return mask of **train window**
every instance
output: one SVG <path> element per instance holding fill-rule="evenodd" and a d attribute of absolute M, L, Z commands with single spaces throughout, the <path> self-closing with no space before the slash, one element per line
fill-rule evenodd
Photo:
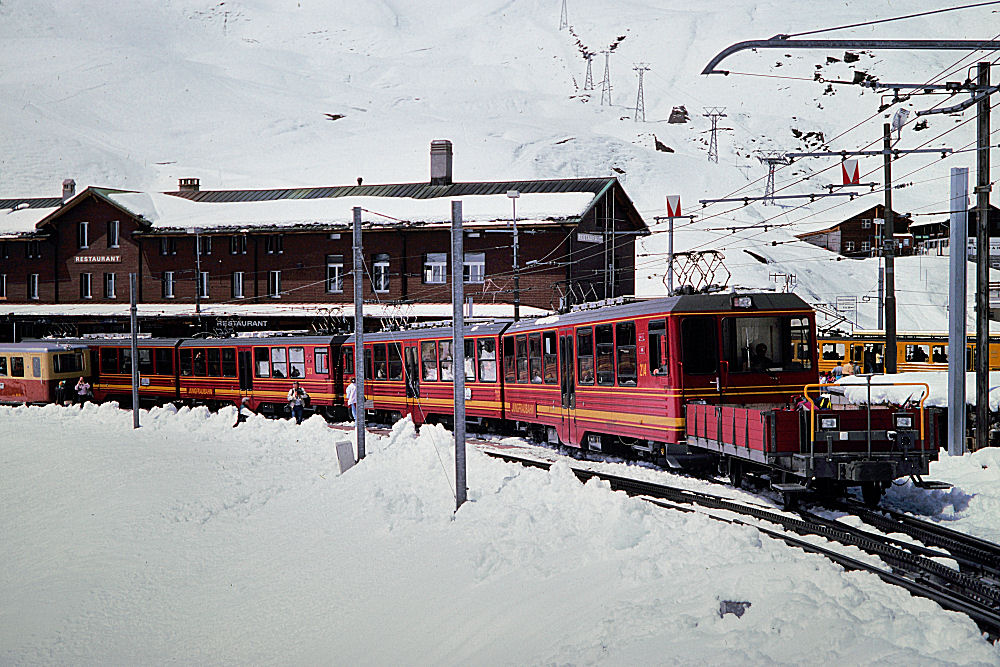
<path fill-rule="evenodd" d="M 558 384 L 557 371 L 558 356 L 557 353 L 556 336 L 555 332 L 544 332 L 542 337 L 543 353 L 543 375 L 545 384 Z"/>
<path fill-rule="evenodd" d="M 503 339 L 503 358 L 504 378 L 505 382 L 514 383 L 516 380 L 515 347 L 514 336 L 505 336 Z"/>
<path fill-rule="evenodd" d="M 846 345 L 843 343 L 823 343 L 822 345 L 821 352 L 823 360 L 843 361 L 845 359 L 846 351 Z"/>
<path fill-rule="evenodd" d="M 232 378 L 237 378 L 237 357 L 235 348 L 221 348 L 221 373 L 223 377 Z"/>
<path fill-rule="evenodd" d="M 541 346 L 541 333 L 534 333 L 529 335 L 528 344 L 529 342 L 529 374 L 531 383 L 540 384 L 543 382 L 542 371 Z"/>
<path fill-rule="evenodd" d="M 619 385 L 628 386 L 635 386 L 637 382 L 637 360 L 635 324 L 631 322 L 622 322 L 615 325 L 617 368 L 617 380 Z"/>
<path fill-rule="evenodd" d="M 594 384 L 594 359 L 593 336 L 592 328 L 577 328 L 577 349 L 578 371 L 578 384 L 585 384 L 590 385 Z"/>
<path fill-rule="evenodd" d="M 131 349 L 127 348 L 122 348 L 120 351 L 121 373 L 126 374 L 131 374 L 132 370 L 132 364 Z"/>
<path fill-rule="evenodd" d="M 271 368 L 272 378 L 286 378 L 288 374 L 287 355 L 284 347 L 274 347 L 270 349 Z"/>
<path fill-rule="evenodd" d="M 454 379 L 453 370 L 453 341 L 448 340 L 446 341 L 438 341 L 440 366 L 440 377 L 442 381 L 451 381 Z"/>
<path fill-rule="evenodd" d="M 730 372 L 745 372 L 772 373 L 782 371 L 795 371 L 812 368 L 813 347 L 810 322 L 807 318 L 772 316 L 724 318 L 723 323 L 723 358 L 728 362 Z"/>
<path fill-rule="evenodd" d="M 934 345 L 931 349 L 931 361 L 934 363 L 948 363 L 948 345 Z"/>
<path fill-rule="evenodd" d="M 303 378 L 305 375 L 305 355 L 303 347 L 289 347 L 288 351 L 289 355 L 290 378 Z"/>
<path fill-rule="evenodd" d="M 190 376 L 192 373 L 191 349 L 181 349 L 179 352 L 179 358 L 180 376 Z"/>
<path fill-rule="evenodd" d="M 861 363 L 856 367 L 856 372 L 875 373 L 879 373 L 883 372 L 883 356 L 884 344 L 878 343 L 870 343 L 863 346 L 861 353 Z"/>
<path fill-rule="evenodd" d="M 0 377 L 7 377 L 7 358 L 0 356 Z"/>
<path fill-rule="evenodd" d="M 596 376 L 598 385 L 613 385 L 615 376 L 614 363 L 614 344 L 611 324 L 595 326 L 596 358 Z"/>
<path fill-rule="evenodd" d="M 155 348 L 154 351 L 155 364 L 157 373 L 163 375 L 173 375 L 173 357 L 171 348 Z"/>
<path fill-rule="evenodd" d="M 364 351 L 365 377 L 368 379 L 374 379 L 373 370 L 373 353 L 371 348 L 365 348 Z"/>
<path fill-rule="evenodd" d="M 314 372 L 317 374 L 328 374 L 329 371 L 328 366 L 328 351 L 324 348 L 314 348 Z"/>
<path fill-rule="evenodd" d="M 476 373 L 475 369 L 476 365 L 475 350 L 475 341 L 469 337 L 464 340 L 464 362 L 466 381 L 470 381 L 474 382 L 476 379 Z"/>
<path fill-rule="evenodd" d="M 399 343 L 390 343 L 388 346 L 388 379 L 393 380 L 402 380 L 402 360 L 401 347 Z"/>
<path fill-rule="evenodd" d="M 976 369 L 977 358 L 975 345 L 967 346 L 966 355 L 966 368 L 970 370 Z"/>
<path fill-rule="evenodd" d="M 650 372 L 654 375 L 663 375 L 668 373 L 669 366 L 666 351 L 666 320 L 654 320 L 649 322 L 648 333 L 649 364 Z"/>
<path fill-rule="evenodd" d="M 206 351 L 206 375 L 212 377 L 221 377 L 221 352 L 219 348 L 208 348 Z"/>
<path fill-rule="evenodd" d="M 32 371 L 33 377 L 37 378 L 41 378 L 41 357 L 34 355 L 31 357 L 32 361 Z"/>
<path fill-rule="evenodd" d="M 381 380 L 387 379 L 387 358 L 386 345 L 383 343 L 373 345 L 374 356 L 374 363 L 373 378 Z"/>
<path fill-rule="evenodd" d="M 10 373 L 12 377 L 24 377 L 24 361 L 23 357 L 15 356 L 10 356 Z"/>
<path fill-rule="evenodd" d="M 718 367 L 717 332 L 716 320 L 712 317 L 695 316 L 684 318 L 681 323 L 681 349 L 683 368 L 683 372 L 689 375 L 708 374 L 716 373 Z"/>
<path fill-rule="evenodd" d="M 154 369 L 152 351 L 150 348 L 138 348 L 139 372 L 142 374 L 152 374 Z"/>
<path fill-rule="evenodd" d="M 99 354 L 100 364 L 100 370 L 101 374 L 118 374 L 118 349 L 111 347 L 102 347 Z"/>
<path fill-rule="evenodd" d="M 529 383 L 527 344 L 527 334 L 515 335 L 516 347 L 516 361 L 517 383 Z"/>
<path fill-rule="evenodd" d="M 343 370 L 344 374 L 353 375 L 354 373 L 354 350 L 353 346 L 345 346 L 342 353 L 343 363 Z"/>
<path fill-rule="evenodd" d="M 192 350 L 193 365 L 192 363 L 192 374 L 197 377 L 207 377 L 207 367 L 205 349 L 200 349 L 196 348 Z M 123 369 L 124 367 L 124 359 L 123 361 Z"/>
<path fill-rule="evenodd" d="M 920 363 L 928 361 L 929 357 L 929 346 L 920 344 L 907 344 L 905 347 L 905 360 L 908 362 L 915 362 Z"/>
<path fill-rule="evenodd" d="M 434 341 L 421 341 L 420 345 L 421 361 L 421 379 L 425 381 L 435 381 L 438 379 L 437 358 L 437 350 Z"/>
<path fill-rule="evenodd" d="M 483 382 L 495 382 L 497 378 L 495 340 L 491 338 L 479 338 L 477 343 L 479 374 L 479 380 Z"/>
<path fill-rule="evenodd" d="M 254 364 L 256 377 L 266 378 L 271 376 L 270 369 L 270 365 L 269 352 L 268 348 L 262 347 L 254 348 Z M 182 355 L 181 364 L 182 374 L 184 374 L 184 358 Z"/>
<path fill-rule="evenodd" d="M 84 364 L 82 351 L 73 353 L 62 353 L 54 355 L 53 360 L 53 371 L 56 373 L 77 373 L 82 371 Z"/>

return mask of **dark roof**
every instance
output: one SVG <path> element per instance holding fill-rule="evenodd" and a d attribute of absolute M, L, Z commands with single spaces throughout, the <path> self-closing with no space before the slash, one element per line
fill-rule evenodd
<path fill-rule="evenodd" d="M 453 326 L 443 325 L 407 329 L 402 331 L 390 331 L 364 334 L 365 343 L 374 342 L 392 342 L 405 340 L 410 341 L 417 337 L 438 338 L 453 336 Z M 503 320 L 498 321 L 466 323 L 464 329 L 464 336 L 467 337 L 496 335 L 502 333 L 510 322 Z M 349 344 L 354 341 L 352 337 L 344 343 Z"/>
<path fill-rule="evenodd" d="M 303 188 L 252 190 L 216 190 L 178 191 L 165 193 L 198 202 L 218 203 L 264 201 L 286 199 L 309 199 L 347 197 L 405 197 L 419 199 L 480 195 L 503 194 L 510 190 L 517 190 L 523 193 L 544 193 L 589 192 L 597 195 L 615 181 L 613 177 L 589 178 L 482 182 L 455 183 L 448 185 L 432 185 L 426 182 L 376 185 L 355 185 Z"/>
<path fill-rule="evenodd" d="M 26 203 L 26 208 L 52 208 L 60 205 L 63 200 L 59 197 L 52 197 L 50 198 L 24 198 L 0 199 L 0 209 L 13 209 L 20 206 L 24 209 Z"/>

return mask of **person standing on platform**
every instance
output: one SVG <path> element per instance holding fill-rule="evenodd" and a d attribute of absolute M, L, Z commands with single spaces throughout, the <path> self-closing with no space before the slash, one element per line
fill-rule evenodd
<path fill-rule="evenodd" d="M 346 402 L 350 412 L 352 421 L 356 421 L 357 417 L 356 413 L 357 397 L 357 387 L 355 379 L 352 378 L 346 390 Z"/>
<path fill-rule="evenodd" d="M 287 398 L 297 425 L 302 423 L 304 413 L 305 401 L 309 398 L 305 390 L 301 388 L 300 384 L 297 380 L 287 394 Z"/>

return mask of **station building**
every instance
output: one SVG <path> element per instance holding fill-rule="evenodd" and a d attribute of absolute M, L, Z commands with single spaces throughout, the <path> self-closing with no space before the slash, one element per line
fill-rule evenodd
<path fill-rule="evenodd" d="M 129 274 L 136 273 L 138 310 L 143 332 L 179 336 L 249 330 L 346 331 L 353 329 L 353 223 L 356 209 L 362 217 L 366 327 L 375 328 L 407 321 L 451 318 L 451 201 L 462 201 L 465 294 L 472 317 L 510 318 L 514 311 L 516 272 L 521 318 L 541 315 L 581 302 L 635 294 L 635 238 L 650 231 L 618 180 L 612 177 L 484 182 L 453 182 L 451 142 L 432 142 L 430 179 L 426 182 L 322 187 L 249 190 L 201 190 L 199 179 L 180 179 L 176 192 L 142 192 L 90 186 L 77 193 L 73 180 L 64 181 L 61 198 L 0 198 L 0 338 L 123 332 L 129 330 Z M 514 221 L 518 230 L 518 271 L 514 270 Z"/>

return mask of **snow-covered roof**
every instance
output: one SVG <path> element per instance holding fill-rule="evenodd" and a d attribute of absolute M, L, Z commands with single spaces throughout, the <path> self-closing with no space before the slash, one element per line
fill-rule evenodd
<path fill-rule="evenodd" d="M 288 227 L 331 226 L 350 226 L 353 222 L 353 207 L 363 208 L 363 222 L 379 225 L 391 225 L 409 223 L 451 225 L 451 198 L 420 199 L 404 197 L 386 197 L 368 196 L 215 203 L 199 202 L 169 194 L 157 193 L 114 193 L 107 196 L 117 205 L 150 223 L 154 230 L 227 230 L 260 226 Z M 566 192 L 562 193 L 523 193 L 516 201 L 518 223 L 530 225 L 555 223 L 580 217 L 594 198 L 591 192 Z M 462 202 L 462 216 L 464 226 L 508 224 L 514 212 L 511 199 L 504 194 L 465 195 L 455 199 Z"/>
<path fill-rule="evenodd" d="M 0 210 L 0 238 L 20 236 L 36 232 L 36 226 L 40 221 L 59 208 L 58 206 L 54 207 L 35 208 L 26 206 Z"/>

